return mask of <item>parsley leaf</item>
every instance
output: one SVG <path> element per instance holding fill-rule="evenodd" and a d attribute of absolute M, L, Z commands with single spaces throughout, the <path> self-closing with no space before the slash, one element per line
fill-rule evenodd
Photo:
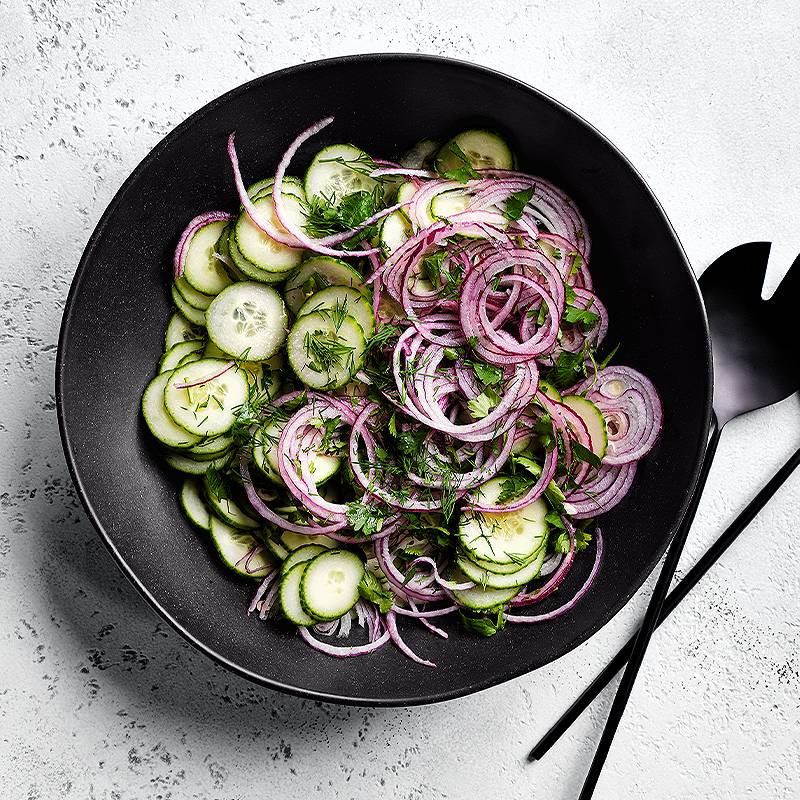
<path fill-rule="evenodd" d="M 576 551 L 581 552 L 587 548 L 592 539 L 592 535 L 585 530 L 576 530 Z"/>
<path fill-rule="evenodd" d="M 473 362 L 471 365 L 476 376 L 481 383 L 486 386 L 492 386 L 498 384 L 502 380 L 503 374 L 502 370 L 495 366 L 479 362 Z"/>
<path fill-rule="evenodd" d="M 486 387 L 482 393 L 475 398 L 468 401 L 467 405 L 470 412 L 475 419 L 481 419 L 489 415 L 492 409 L 496 407 L 500 401 L 500 397 L 496 391 L 490 387 Z"/>
<path fill-rule="evenodd" d="M 353 501 L 346 504 L 346 514 L 348 521 L 355 532 L 360 532 L 365 536 L 369 536 L 380 531 L 384 521 L 384 516 L 381 510 L 374 505 L 369 504 L 359 501 Z"/>
<path fill-rule="evenodd" d="M 460 619 L 467 631 L 481 636 L 488 637 L 492 636 L 505 627 L 505 620 L 502 609 L 499 609 L 495 618 L 484 616 L 475 616 L 469 615 L 464 612 L 460 612 Z"/>
<path fill-rule="evenodd" d="M 359 584 L 358 589 L 359 593 L 362 598 L 375 604 L 383 615 L 392 608 L 394 598 L 392 593 L 383 588 L 376 576 L 370 570 L 365 570 L 364 574 Z"/>
<path fill-rule="evenodd" d="M 565 555 L 569 553 L 570 549 L 570 541 L 569 536 L 566 531 L 560 531 L 553 542 L 553 548 L 556 553 Z"/>
<path fill-rule="evenodd" d="M 515 221 L 520 219 L 527 204 L 533 196 L 534 192 L 533 187 L 516 192 L 507 197 L 505 209 L 503 212 L 503 216 L 510 220 Z"/>
<path fill-rule="evenodd" d="M 582 323 L 590 327 L 596 324 L 599 319 L 599 315 L 587 309 L 583 309 L 575 306 L 567 305 L 564 310 L 563 316 L 563 320 L 568 323 Z"/>
<path fill-rule="evenodd" d="M 552 527 L 563 531 L 566 529 L 563 521 L 558 513 L 553 511 L 549 511 L 545 516 L 544 521 Z"/>
<path fill-rule="evenodd" d="M 533 480 L 529 477 L 525 475 L 516 475 L 503 478 L 501 485 L 501 491 L 497 499 L 497 503 L 502 504 L 521 495 L 533 485 Z"/>
<path fill-rule="evenodd" d="M 466 155 L 456 142 L 450 142 L 448 146 L 451 151 L 461 162 L 461 166 L 454 169 L 447 170 L 443 173 L 443 177 L 462 183 L 466 183 L 471 179 L 480 179 L 481 175 L 474 168 Z"/>
<path fill-rule="evenodd" d="M 573 353 L 566 351 L 562 351 L 552 369 L 547 373 L 547 380 L 558 389 L 568 388 L 577 382 L 585 373 L 585 357 L 583 351 Z"/>

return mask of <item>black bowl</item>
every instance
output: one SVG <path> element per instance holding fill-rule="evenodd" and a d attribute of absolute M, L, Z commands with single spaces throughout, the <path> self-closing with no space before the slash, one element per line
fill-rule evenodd
<path fill-rule="evenodd" d="M 111 203 L 89 241 L 69 293 L 60 336 L 57 371 L 57 401 L 64 447 L 76 486 L 89 515 L 124 572 L 158 612 L 195 646 L 234 672 L 273 688 L 317 699 L 365 705 L 412 705 L 457 697 L 509 680 L 558 658 L 594 634 L 624 605 L 658 562 L 681 516 L 697 475 L 708 428 L 711 391 L 710 341 L 698 286 L 675 233 L 655 197 L 625 157 L 591 126 L 555 101 L 510 77 L 464 63 L 419 55 L 367 55 L 306 64 L 259 78 L 213 101 L 177 127 L 137 167 Z M 300 153 L 292 171 L 297 171 L 317 148 L 338 141 L 353 141 L 380 158 L 397 156 L 421 137 L 444 137 L 468 126 L 485 125 L 499 130 L 511 142 L 523 170 L 545 176 L 570 193 L 585 214 L 593 241 L 591 266 L 598 292 L 610 311 L 609 342 L 622 342 L 617 359 L 650 375 L 661 395 L 665 411 L 664 431 L 654 451 L 642 462 L 630 495 L 601 521 L 608 552 L 596 584 L 572 614 L 542 625 L 512 626 L 490 640 L 467 634 L 453 622 L 446 642 L 411 621 L 402 628 L 411 647 L 439 664 L 437 670 L 415 665 L 392 646 L 365 658 L 335 660 L 312 651 L 292 632 L 245 615 L 252 587 L 233 577 L 214 557 L 207 541 L 182 518 L 175 495 L 180 481 L 162 466 L 140 416 L 139 399 L 163 347 L 163 329 L 170 312 L 168 293 L 173 247 L 188 219 L 206 209 L 236 209 L 235 192 L 225 147 L 226 136 L 234 129 L 247 182 L 271 173 L 289 141 L 310 123 L 329 114 L 337 120 Z M 585 580 L 593 557 L 587 551 L 555 598 L 542 608 L 556 606 Z"/>

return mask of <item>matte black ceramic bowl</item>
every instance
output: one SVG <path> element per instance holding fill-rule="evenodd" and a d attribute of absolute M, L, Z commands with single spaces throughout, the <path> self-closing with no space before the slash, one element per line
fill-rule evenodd
<path fill-rule="evenodd" d="M 126 575 L 165 619 L 198 648 L 231 670 L 270 687 L 318 699 L 368 705 L 401 705 L 433 702 L 471 693 L 533 670 L 563 655 L 593 634 L 623 606 L 658 562 L 678 522 L 696 478 L 707 431 L 711 389 L 710 343 L 698 286 L 672 227 L 652 193 L 624 156 L 588 124 L 555 101 L 509 77 L 464 63 L 415 55 L 371 55 L 309 63 L 259 78 L 213 101 L 177 127 L 138 166 L 108 207 L 85 249 L 68 297 L 59 344 L 57 399 L 64 447 L 77 489 L 92 520 Z M 182 518 L 175 495 L 180 480 L 161 464 L 139 413 L 140 396 L 162 351 L 164 326 L 171 311 L 168 291 L 174 245 L 187 220 L 203 210 L 238 207 L 224 142 L 233 129 L 247 182 L 273 173 L 279 156 L 298 131 L 328 114 L 337 119 L 301 152 L 292 169 L 298 171 L 318 147 L 338 141 L 353 141 L 378 157 L 396 157 L 421 137 L 443 138 L 467 126 L 486 125 L 503 132 L 517 153 L 522 170 L 546 176 L 569 193 L 585 214 L 593 240 L 591 268 L 598 292 L 610 312 L 609 342 L 622 342 L 617 361 L 638 368 L 654 380 L 665 406 L 664 431 L 654 451 L 641 464 L 631 494 L 602 521 L 608 551 L 598 581 L 573 614 L 543 625 L 511 626 L 490 640 L 466 634 L 452 621 L 447 642 L 409 621 L 402 631 L 413 648 L 439 665 L 435 670 L 413 664 L 392 646 L 364 658 L 336 660 L 310 650 L 295 633 L 245 615 L 253 587 L 231 576 L 212 554 L 208 541 Z M 558 593 L 542 609 L 557 605 L 585 580 L 593 558 L 587 551 Z"/>

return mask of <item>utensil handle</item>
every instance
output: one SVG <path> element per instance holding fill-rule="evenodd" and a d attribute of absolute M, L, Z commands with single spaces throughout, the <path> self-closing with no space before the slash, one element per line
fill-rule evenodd
<path fill-rule="evenodd" d="M 744 531 L 800 464 L 800 447 L 773 476 L 695 564 L 667 597 L 658 620 L 658 626 L 673 612 L 743 531 Z M 629 659 L 636 639 L 635 633 L 620 649 L 609 662 L 531 750 L 527 758 L 531 762 L 542 758 L 610 682 Z"/>
<path fill-rule="evenodd" d="M 661 611 L 702 495 L 718 445 L 722 430 L 714 416 L 712 421 L 713 431 L 706 450 L 700 474 L 683 519 L 669 547 L 663 568 L 660 573 L 632 649 L 628 663 L 618 688 L 605 726 L 578 800 L 589 800 L 592 796 L 629 698 Z"/>

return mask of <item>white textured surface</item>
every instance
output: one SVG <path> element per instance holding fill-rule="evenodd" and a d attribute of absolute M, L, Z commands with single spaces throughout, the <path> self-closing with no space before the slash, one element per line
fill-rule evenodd
<path fill-rule="evenodd" d="M 665 206 L 697 270 L 734 243 L 764 236 L 789 243 L 800 220 L 799 146 L 800 16 L 795 2 L 596 2 L 522 3 L 518 0 L 423 2 L 248 2 L 210 4 L 178 0 L 68 2 L 5 0 L 0 5 L 0 221 L 4 235 L 0 332 L 0 795 L 11 798 L 153 798 L 328 797 L 468 798 L 486 794 L 487 780 L 498 797 L 572 798 L 578 790 L 609 701 L 606 695 L 542 763 L 526 767 L 523 754 L 629 632 L 643 607 L 647 589 L 595 638 L 549 668 L 476 696 L 426 709 L 373 711 L 325 706 L 271 693 L 231 676 L 201 657 L 158 620 L 119 573 L 84 516 L 71 487 L 58 440 L 53 391 L 55 345 L 64 299 L 83 246 L 104 208 L 130 170 L 174 124 L 217 95 L 258 74 L 316 57 L 370 51 L 422 51 L 470 59 L 514 74 L 564 101 L 610 136 L 642 171 Z M 800 726 L 798 473 L 655 639 L 597 792 L 597 798 L 795 798 L 800 796 Z M 727 429 L 685 560 L 688 564 L 800 441 L 797 398 L 734 423 Z"/>

